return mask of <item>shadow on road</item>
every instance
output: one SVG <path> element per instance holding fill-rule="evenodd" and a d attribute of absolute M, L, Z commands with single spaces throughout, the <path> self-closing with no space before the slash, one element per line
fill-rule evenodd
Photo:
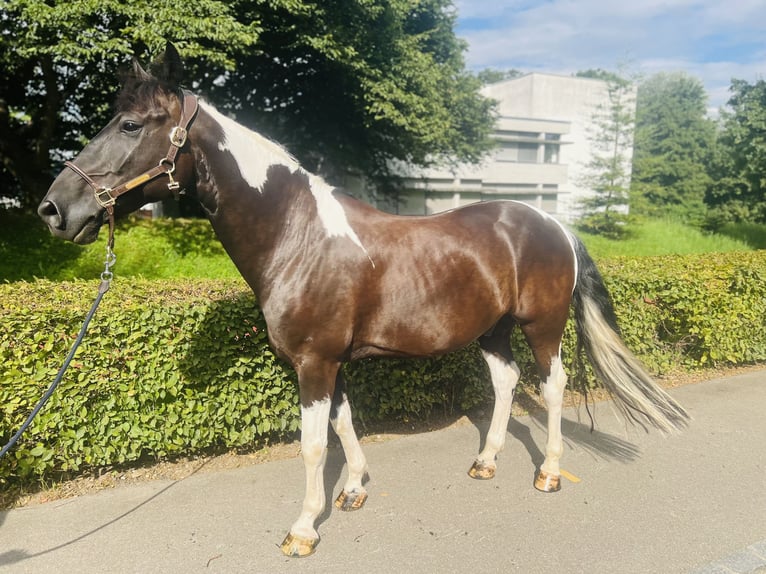
<path fill-rule="evenodd" d="M 199 465 L 193 472 L 186 476 L 169 484 L 142 502 L 127 511 L 92 529 L 67 541 L 42 551 L 30 554 L 20 550 L 14 549 L 6 551 L 0 553 L 0 567 L 13 565 L 28 559 L 48 554 L 74 544 L 89 537 L 98 532 L 107 528 L 139 510 L 164 494 L 183 481 L 199 472 L 209 461 L 203 461 Z M 0 521 L 4 514 L 0 513 Z"/>
<path fill-rule="evenodd" d="M 640 455 L 640 449 L 633 443 L 612 434 L 595 429 L 591 430 L 590 421 L 584 422 L 562 418 L 562 433 L 564 442 L 571 448 L 579 447 L 598 459 L 629 462 L 637 459 Z M 508 432 L 525 447 L 535 468 L 539 468 L 544 459 L 544 453 L 545 443 L 535 439 L 532 435 L 532 428 L 539 428 L 547 437 L 547 410 L 538 409 L 532 409 L 528 417 L 517 418 L 511 417 L 508 427 Z M 481 441 L 477 453 L 483 449 L 490 422 L 488 418 L 469 417 L 472 424 L 479 430 Z"/>

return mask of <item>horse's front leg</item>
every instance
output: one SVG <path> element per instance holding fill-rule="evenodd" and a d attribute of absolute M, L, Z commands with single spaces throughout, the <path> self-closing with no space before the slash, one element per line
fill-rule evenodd
<path fill-rule="evenodd" d="M 330 421 L 341 442 L 347 462 L 348 472 L 348 477 L 343 490 L 335 501 L 335 506 L 342 511 L 352 511 L 360 509 L 364 504 L 367 498 L 367 492 L 363 485 L 363 481 L 367 471 L 367 463 L 359 442 L 353 427 L 352 415 L 348 399 L 345 390 L 345 383 L 339 373 L 337 380 Z"/>
<path fill-rule="evenodd" d="M 313 553 L 319 541 L 319 536 L 313 524 L 325 508 L 324 469 L 327 454 L 328 426 L 332 404 L 332 398 L 338 365 L 333 370 L 328 366 L 308 370 L 306 363 L 297 369 L 300 387 L 302 428 L 301 435 L 301 448 L 306 474 L 306 491 L 301 513 L 280 547 L 285 555 L 303 557 Z"/>

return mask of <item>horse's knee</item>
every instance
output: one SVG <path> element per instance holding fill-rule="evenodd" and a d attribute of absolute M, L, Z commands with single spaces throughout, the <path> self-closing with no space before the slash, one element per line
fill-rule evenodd
<path fill-rule="evenodd" d="M 314 440 L 308 441 L 301 441 L 301 453 L 305 466 L 315 466 L 320 464 L 326 451 L 327 444 L 328 443 Z"/>

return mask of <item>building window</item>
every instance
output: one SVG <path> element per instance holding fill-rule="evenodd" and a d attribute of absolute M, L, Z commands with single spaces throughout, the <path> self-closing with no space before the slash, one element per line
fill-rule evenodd
<path fill-rule="evenodd" d="M 559 164 L 559 154 L 560 146 L 557 144 L 548 144 L 546 143 L 544 147 L 544 163 L 549 164 Z"/>
<path fill-rule="evenodd" d="M 538 159 L 538 144 L 534 143 L 520 142 L 502 142 L 496 156 L 498 161 L 502 161 L 526 163 L 537 163 Z"/>

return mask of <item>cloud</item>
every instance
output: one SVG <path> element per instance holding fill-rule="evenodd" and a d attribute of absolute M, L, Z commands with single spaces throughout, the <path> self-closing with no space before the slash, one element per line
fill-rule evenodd
<path fill-rule="evenodd" d="M 494 68 L 569 74 L 591 68 L 617 69 L 622 63 L 642 74 L 681 70 L 700 78 L 707 88 L 712 107 L 717 108 L 728 99 L 728 87 L 733 76 L 753 82 L 766 76 L 766 3 L 762 0 L 738 0 L 734 3 L 715 0 L 646 0 L 638 2 L 618 2 L 603 0 L 560 0 L 542 1 L 520 0 L 457 0 L 458 34 L 468 41 L 467 65 L 473 69 Z"/>

